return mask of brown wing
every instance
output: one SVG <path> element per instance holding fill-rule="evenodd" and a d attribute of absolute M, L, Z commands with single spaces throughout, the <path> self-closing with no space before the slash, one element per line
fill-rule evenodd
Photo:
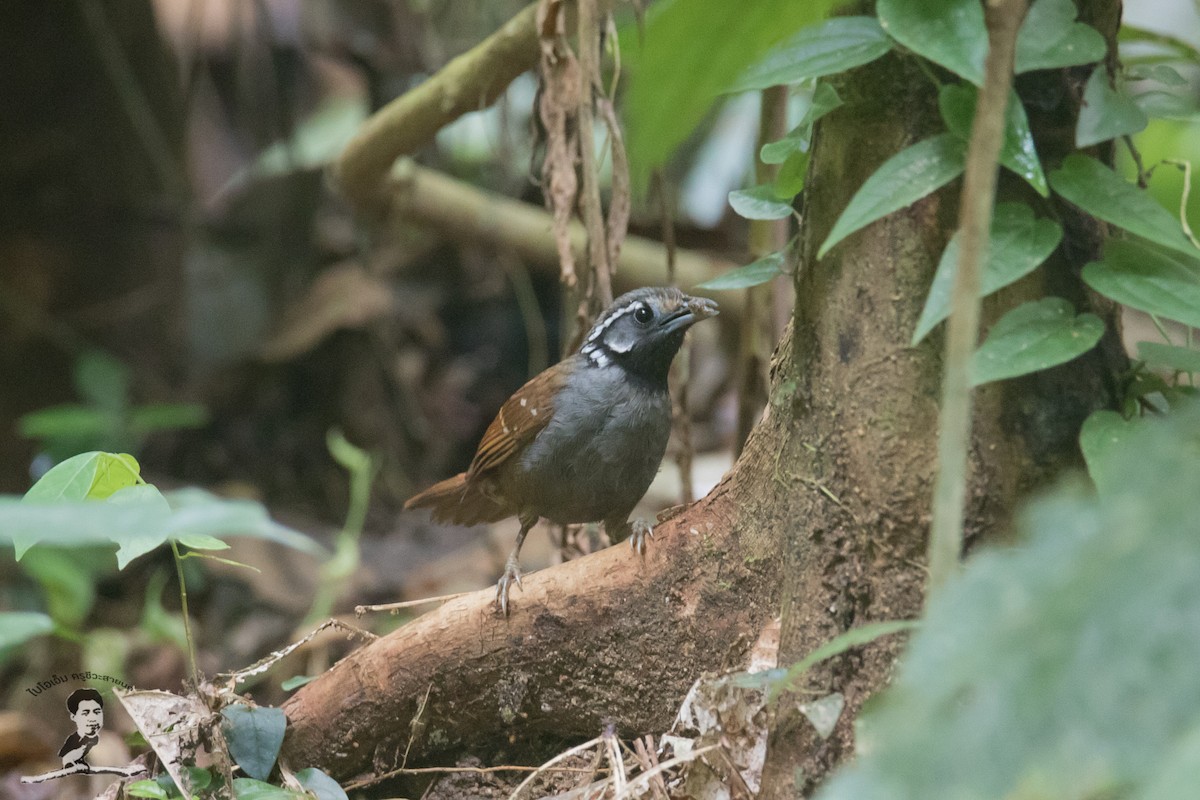
<path fill-rule="evenodd" d="M 528 446 L 549 421 L 554 411 L 553 400 L 566 382 L 569 361 L 560 363 L 540 373 L 524 385 L 504 403 L 496 417 L 486 430 L 466 475 L 469 479 L 496 468 L 512 455 Z"/>

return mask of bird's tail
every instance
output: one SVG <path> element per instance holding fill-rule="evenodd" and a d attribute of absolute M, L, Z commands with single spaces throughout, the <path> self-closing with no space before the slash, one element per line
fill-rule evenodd
<path fill-rule="evenodd" d="M 407 500 L 404 505 L 404 509 L 429 508 L 434 519 L 438 521 L 466 525 L 497 521 L 511 515 L 515 512 L 484 492 L 479 482 L 468 482 L 465 472 L 437 483 Z"/>

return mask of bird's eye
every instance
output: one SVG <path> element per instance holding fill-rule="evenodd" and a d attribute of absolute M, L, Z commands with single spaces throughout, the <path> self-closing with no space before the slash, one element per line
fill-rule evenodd
<path fill-rule="evenodd" d="M 654 315 L 653 311 L 646 306 L 640 306 L 634 313 L 634 318 L 636 322 L 642 325 L 646 325 L 653 319 Z"/>

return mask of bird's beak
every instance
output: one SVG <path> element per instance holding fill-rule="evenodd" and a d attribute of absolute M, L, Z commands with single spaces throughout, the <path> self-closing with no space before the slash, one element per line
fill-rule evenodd
<path fill-rule="evenodd" d="M 661 319 L 659 326 L 665 334 L 687 328 L 698 321 L 718 315 L 719 310 L 715 301 L 706 298 L 686 297 L 675 312 Z"/>

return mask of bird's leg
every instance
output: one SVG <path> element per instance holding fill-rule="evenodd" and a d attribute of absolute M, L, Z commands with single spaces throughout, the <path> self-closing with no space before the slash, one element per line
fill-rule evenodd
<path fill-rule="evenodd" d="M 519 554 L 525 538 L 529 530 L 539 521 L 536 515 L 520 517 L 521 527 L 517 537 L 515 545 L 506 562 L 505 569 L 497 584 L 497 601 L 503 614 L 507 617 L 509 612 L 508 601 L 508 596 L 511 585 L 515 583 L 521 589 L 521 573 L 519 567 Z"/>
<path fill-rule="evenodd" d="M 649 538 L 653 538 L 653 527 L 646 519 L 638 518 L 631 522 L 623 519 L 605 520 L 605 529 L 610 539 L 614 544 L 629 538 L 631 549 L 641 555 L 645 554 Z"/>

